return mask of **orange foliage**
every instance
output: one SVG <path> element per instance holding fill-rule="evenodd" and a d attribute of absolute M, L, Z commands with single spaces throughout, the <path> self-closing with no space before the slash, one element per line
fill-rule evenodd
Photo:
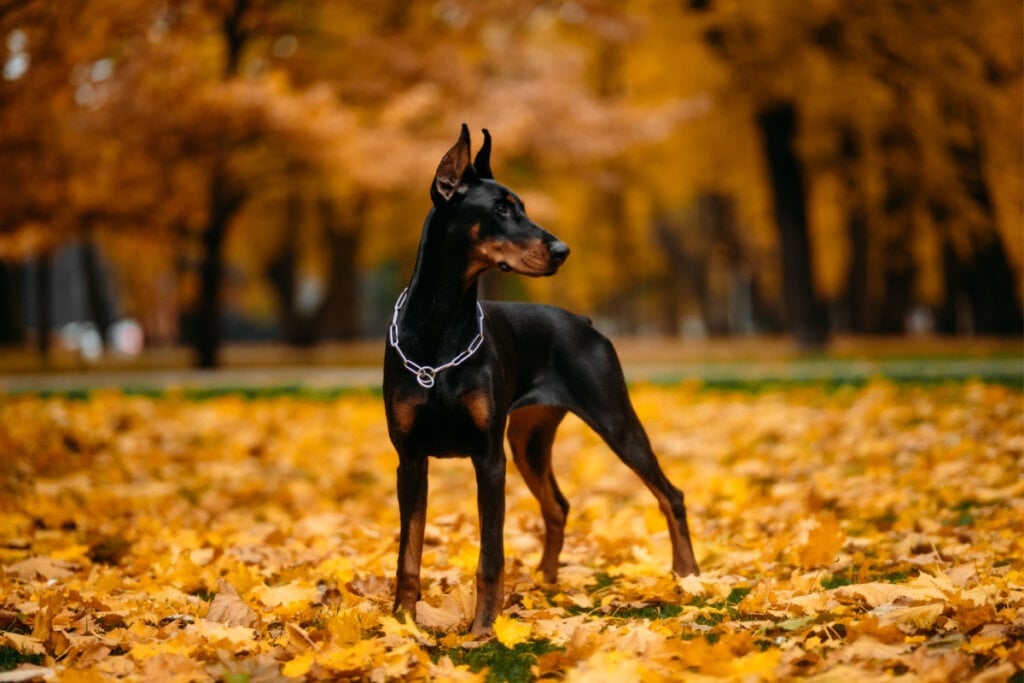
<path fill-rule="evenodd" d="M 478 548 L 472 470 L 465 460 L 438 461 L 432 472 L 419 625 L 391 612 L 398 523 L 393 480 L 395 457 L 387 440 L 379 397 L 356 395 L 332 399 L 148 398 L 98 392 L 85 400 L 8 396 L 0 413 L 0 454 L 6 464 L 0 484 L 0 649 L 38 656 L 37 671 L 67 680 L 131 677 L 167 680 L 482 679 L 486 666 L 498 680 L 512 675 L 580 680 L 677 680 L 681 672 L 716 680 L 787 680 L 808 675 L 851 681 L 904 674 L 930 680 L 970 676 L 1007 680 L 1024 664 L 1019 630 L 1024 591 L 1020 521 L 1023 495 L 1021 391 L 975 383 L 923 389 L 877 382 L 858 390 L 795 389 L 751 394 L 684 388 L 637 388 L 636 405 L 669 476 L 684 485 L 702 576 L 679 579 L 670 575 L 666 528 L 649 493 L 579 421 L 567 420 L 556 443 L 555 468 L 572 507 L 558 585 L 542 585 L 533 571 L 542 549 L 537 504 L 515 474 L 509 477 L 506 606 L 490 640 L 466 635 L 473 609 L 472 583 Z M 511 674 L 510 658 L 525 667 Z"/>

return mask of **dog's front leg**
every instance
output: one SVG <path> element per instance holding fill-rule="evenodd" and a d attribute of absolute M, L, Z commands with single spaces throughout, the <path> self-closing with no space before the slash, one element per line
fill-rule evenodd
<path fill-rule="evenodd" d="M 476 579 L 476 607 L 471 632 L 476 635 L 490 633 L 494 621 L 500 613 L 503 605 L 504 591 L 503 575 L 504 561 L 503 531 L 505 511 L 505 481 L 506 467 L 504 451 L 499 439 L 487 452 L 473 460 L 478 488 L 478 509 L 481 540 Z"/>
<path fill-rule="evenodd" d="M 394 611 L 405 610 L 415 619 L 415 607 L 420 595 L 420 577 L 428 486 L 428 458 L 421 454 L 400 453 L 397 475 L 397 488 L 400 516 L 400 537 Z"/>

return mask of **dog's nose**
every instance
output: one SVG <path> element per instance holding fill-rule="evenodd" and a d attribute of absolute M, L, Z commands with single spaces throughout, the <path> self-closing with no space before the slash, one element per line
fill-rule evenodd
<path fill-rule="evenodd" d="M 558 263 L 564 262 L 570 253 L 570 249 L 566 244 L 559 240 L 555 240 L 554 242 L 550 243 L 549 248 L 552 259 Z"/>

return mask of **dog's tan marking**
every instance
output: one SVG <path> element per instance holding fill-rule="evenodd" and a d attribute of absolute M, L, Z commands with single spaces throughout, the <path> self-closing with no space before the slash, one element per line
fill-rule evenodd
<path fill-rule="evenodd" d="M 487 392 L 479 390 L 463 394 L 460 399 L 471 419 L 476 426 L 481 429 L 485 429 L 490 423 L 493 412 L 493 408 L 491 399 Z"/>
<path fill-rule="evenodd" d="M 411 430 L 415 421 L 417 410 L 422 405 L 422 401 L 405 397 L 394 402 L 392 410 L 395 426 L 402 434 L 408 434 Z"/>
<path fill-rule="evenodd" d="M 419 578 L 421 563 L 425 525 L 425 520 L 421 511 L 415 511 L 410 519 L 408 545 L 403 561 L 402 569 L 407 576 Z"/>
<path fill-rule="evenodd" d="M 699 575 L 699 570 L 694 554 L 691 542 L 686 531 L 674 514 L 671 503 L 662 493 L 652 486 L 648 485 L 649 490 L 653 493 L 666 520 L 673 553 L 673 570 L 678 576 Z"/>

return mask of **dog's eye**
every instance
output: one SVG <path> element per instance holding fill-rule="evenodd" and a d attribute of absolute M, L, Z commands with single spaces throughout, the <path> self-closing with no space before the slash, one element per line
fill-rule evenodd
<path fill-rule="evenodd" d="M 507 216 L 509 213 L 509 207 L 505 202 L 495 205 L 494 210 L 495 213 L 501 216 Z"/>

